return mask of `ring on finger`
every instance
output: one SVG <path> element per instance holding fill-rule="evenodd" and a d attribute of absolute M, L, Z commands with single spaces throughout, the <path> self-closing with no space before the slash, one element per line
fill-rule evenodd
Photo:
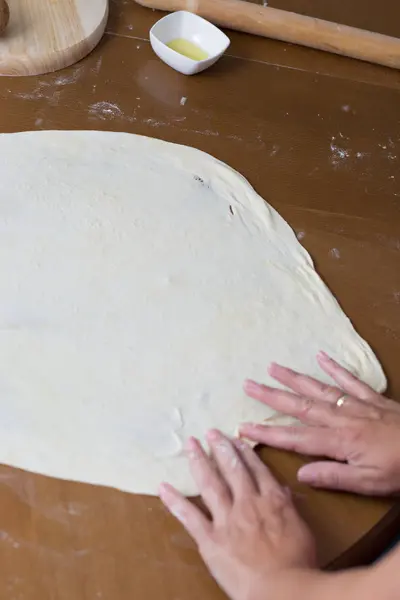
<path fill-rule="evenodd" d="M 344 406 L 347 395 L 342 395 L 341 398 L 340 396 L 336 402 L 336 406 L 339 408 Z"/>

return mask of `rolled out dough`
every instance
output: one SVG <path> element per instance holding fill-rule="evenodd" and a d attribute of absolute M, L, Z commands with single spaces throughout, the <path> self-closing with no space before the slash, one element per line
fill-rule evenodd
<path fill-rule="evenodd" d="M 47 475 L 119 488 L 130 492 L 155 494 L 161 480 L 169 481 L 188 494 L 196 493 L 181 446 L 189 434 L 202 438 L 211 426 L 233 434 L 241 421 L 261 421 L 272 416 L 270 409 L 244 396 L 241 384 L 246 377 L 268 382 L 266 367 L 272 359 L 326 381 L 315 361 L 315 353 L 322 348 L 379 391 L 385 388 L 385 375 L 368 345 L 361 339 L 313 268 L 312 261 L 286 222 L 258 196 L 245 179 L 225 165 L 200 151 L 138 136 L 118 133 L 56 131 L 0 135 L 0 462 Z"/>

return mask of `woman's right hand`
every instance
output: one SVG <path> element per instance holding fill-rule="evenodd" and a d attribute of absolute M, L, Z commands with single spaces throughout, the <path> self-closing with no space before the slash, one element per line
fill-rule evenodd
<path fill-rule="evenodd" d="M 282 427 L 245 424 L 239 429 L 242 436 L 254 441 L 278 448 L 318 457 L 323 456 L 331 460 L 314 462 L 301 467 L 297 479 L 314 487 L 341 490 L 369 495 L 388 495 L 400 493 L 400 404 L 377 393 L 323 353 L 319 353 L 318 358 L 319 365 L 338 384 L 330 386 L 311 378 L 275 364 L 271 365 L 269 372 L 272 377 L 291 390 L 293 393 L 261 385 L 251 381 L 246 382 L 245 390 L 249 396 L 266 404 L 277 411 L 298 418 L 305 426 Z"/>

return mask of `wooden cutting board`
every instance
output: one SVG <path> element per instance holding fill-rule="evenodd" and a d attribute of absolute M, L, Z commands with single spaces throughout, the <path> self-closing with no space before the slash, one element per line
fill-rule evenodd
<path fill-rule="evenodd" d="M 10 21 L 5 33 L 0 38 L 0 75 L 36 75 L 55 71 L 70 66 L 90 53 L 103 36 L 108 16 L 108 0 L 8 0 L 10 11 Z"/>

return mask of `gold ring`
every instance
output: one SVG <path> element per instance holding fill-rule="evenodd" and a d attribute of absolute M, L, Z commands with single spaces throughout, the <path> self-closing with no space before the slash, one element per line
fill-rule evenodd
<path fill-rule="evenodd" d="M 345 401 L 346 395 L 342 395 L 336 402 L 337 407 L 342 407 L 344 405 Z"/>

